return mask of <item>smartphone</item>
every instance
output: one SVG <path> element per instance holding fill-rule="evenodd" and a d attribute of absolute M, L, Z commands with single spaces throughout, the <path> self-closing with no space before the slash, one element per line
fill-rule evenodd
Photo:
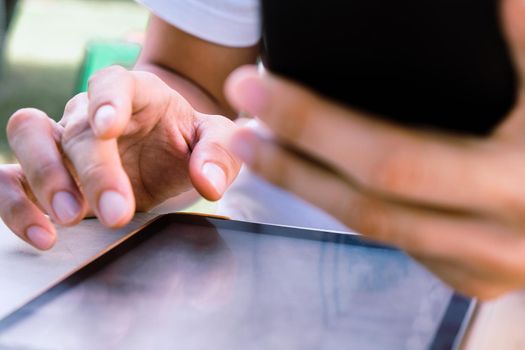
<path fill-rule="evenodd" d="M 378 117 L 413 126 L 479 135 L 489 134 L 503 119 L 514 104 L 516 87 L 516 76 L 502 30 L 500 1 L 494 0 L 349 0 L 345 1 L 335 0 L 312 1 L 302 0 L 262 0 L 263 28 L 263 62 L 269 70 L 304 84 L 325 96 Z"/>

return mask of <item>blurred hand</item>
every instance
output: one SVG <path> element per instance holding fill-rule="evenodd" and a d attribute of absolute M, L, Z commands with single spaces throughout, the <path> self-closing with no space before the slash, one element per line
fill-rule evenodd
<path fill-rule="evenodd" d="M 119 67 L 111 67 L 96 74 L 90 81 L 88 93 L 79 94 L 68 102 L 62 120 L 56 123 L 42 112 L 34 109 L 23 109 L 16 112 L 9 121 L 7 131 L 10 145 L 20 164 L 0 166 L 0 215 L 8 227 L 23 239 L 40 249 L 50 249 L 56 240 L 55 227 L 45 214 L 55 222 L 64 225 L 73 225 L 89 214 L 95 214 L 108 227 L 119 227 L 130 221 L 135 210 L 145 211 L 169 198 L 194 188 L 207 199 L 218 200 L 237 174 L 241 164 L 230 154 L 225 145 L 237 127 L 231 120 L 221 116 L 200 114 L 193 109 L 186 100 L 152 74 L 143 72 L 131 72 Z"/>
<path fill-rule="evenodd" d="M 256 172 L 270 181 L 295 193 L 322 208 L 352 228 L 375 239 L 401 247 L 460 292 L 486 299 L 525 285 L 525 87 L 525 2 L 521 0 L 501 0 L 507 38 L 522 82 L 516 105 L 502 124 L 489 138 L 479 138 L 439 135 L 396 126 L 327 100 L 291 82 L 268 74 L 259 76 L 254 68 L 241 68 L 230 77 L 226 86 L 226 94 L 236 108 L 258 116 L 271 131 L 275 138 L 268 137 L 268 132 L 244 128 L 235 135 L 232 146 L 236 153 Z"/>

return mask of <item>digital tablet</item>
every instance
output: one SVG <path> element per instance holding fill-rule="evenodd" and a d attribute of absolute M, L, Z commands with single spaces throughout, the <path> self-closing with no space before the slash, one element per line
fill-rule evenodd
<path fill-rule="evenodd" d="M 356 235 L 208 218 L 189 215 L 171 214 L 161 217 L 10 315 L 0 321 L 0 348 L 27 349 L 367 349 L 451 349 L 459 345 L 474 307 L 474 300 L 457 294 L 405 254 L 397 249 L 369 242 Z"/>

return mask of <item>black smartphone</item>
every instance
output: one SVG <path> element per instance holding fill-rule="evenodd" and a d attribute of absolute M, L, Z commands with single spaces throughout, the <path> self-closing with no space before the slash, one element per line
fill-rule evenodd
<path fill-rule="evenodd" d="M 498 125 L 512 107 L 515 99 L 516 79 L 508 48 L 503 35 L 499 0 L 345 0 L 325 0 L 321 1 L 301 0 L 262 0 L 263 16 L 263 61 L 269 70 L 305 84 L 325 96 L 380 117 L 408 125 L 479 135 L 488 134 Z"/>

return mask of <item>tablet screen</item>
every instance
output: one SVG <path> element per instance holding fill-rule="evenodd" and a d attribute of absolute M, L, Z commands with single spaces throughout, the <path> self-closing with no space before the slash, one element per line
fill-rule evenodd
<path fill-rule="evenodd" d="M 449 288 L 403 253 L 397 250 L 368 243 L 356 236 L 240 222 L 169 215 L 161 219 L 0 322 L 0 347 L 32 349 L 93 349 L 98 348 L 153 349 L 416 349 L 450 347 L 465 317 L 470 301 L 453 293 Z"/>

